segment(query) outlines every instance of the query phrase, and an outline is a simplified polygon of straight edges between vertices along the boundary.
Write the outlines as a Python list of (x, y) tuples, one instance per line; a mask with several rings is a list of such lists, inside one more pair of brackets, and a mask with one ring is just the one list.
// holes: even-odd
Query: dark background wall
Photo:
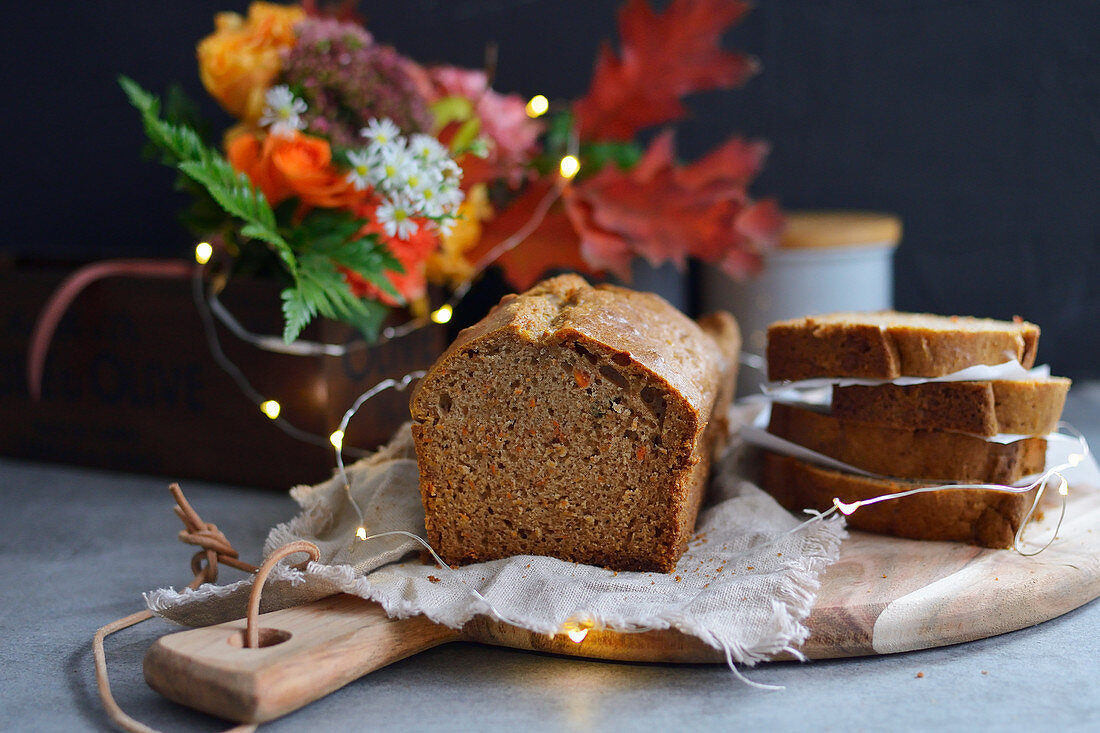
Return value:
[[(787, 208), (840, 207), (896, 211), (907, 229), (896, 259), (897, 305), (903, 309), (1009, 317), (1018, 314), (1043, 325), (1041, 358), (1068, 376), (1100, 376), (1100, 2), (1085, 0), (765, 0), (727, 41), (761, 58), (764, 72), (736, 93), (702, 95), (691, 103), (695, 116), (681, 126), (681, 151), (691, 158), (736, 130), (771, 140), (774, 151), (756, 192), (778, 196)], [(182, 202), (170, 192), (172, 173), (138, 159), (142, 131), (113, 79), (125, 72), (156, 91), (178, 81), (197, 97), (218, 129), (230, 122), (204, 95), (195, 71), (194, 44), (211, 30), (214, 11), (247, 7), (238, 0), (139, 3), (109, 0), (93, 3), (24, 3), (0, 28), (5, 86), (4, 112), (0, 116), (4, 164), (0, 190), (5, 228), (0, 257), (77, 261), (120, 255), (184, 256), (191, 240), (173, 219)], [(363, 0), (359, 6), (375, 36), (420, 60), (479, 66), (486, 42), (499, 43), (498, 89), (568, 99), (585, 91), (598, 42), (613, 35), (616, 3), (569, 0)]]

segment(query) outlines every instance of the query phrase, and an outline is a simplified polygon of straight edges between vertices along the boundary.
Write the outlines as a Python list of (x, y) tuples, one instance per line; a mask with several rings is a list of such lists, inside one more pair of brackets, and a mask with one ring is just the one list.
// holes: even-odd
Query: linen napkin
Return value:
[[(339, 474), (319, 486), (294, 488), (291, 493), (303, 510), (297, 517), (272, 529), (265, 545), (265, 556), (287, 542), (302, 539), (316, 543), (322, 558), (299, 571), (282, 564), (275, 569), (264, 588), (261, 607), (264, 612), (312, 601), (341, 591), (379, 602), (392, 618), (422, 614), (437, 623), (458, 629), (477, 614), (489, 614), (530, 631), (552, 634), (573, 623), (626, 631), (674, 628), (724, 652), (731, 661), (750, 665), (783, 652), (795, 653), (809, 633), (804, 623), (811, 610), (822, 571), (837, 558), (845, 533), (843, 520), (837, 516), (804, 524), (807, 518), (791, 515), (747, 478), (746, 449), (737, 433), (760, 407), (740, 406), (731, 409), (732, 434), (722, 457), (714, 464), (710, 492), (688, 548), (672, 573), (620, 572), (539, 556), (521, 556), (449, 569), (419, 560), (420, 543), (403, 535), (357, 540), (360, 525), (370, 536), (398, 529), (424, 537), (424, 520), (410, 430), (406, 424), (383, 449), (347, 469), (350, 491), (363, 514), (362, 523)], [(243, 617), (252, 580), (222, 586), (206, 585), (194, 590), (161, 589), (145, 594), (149, 609), (167, 620), (197, 626)]]

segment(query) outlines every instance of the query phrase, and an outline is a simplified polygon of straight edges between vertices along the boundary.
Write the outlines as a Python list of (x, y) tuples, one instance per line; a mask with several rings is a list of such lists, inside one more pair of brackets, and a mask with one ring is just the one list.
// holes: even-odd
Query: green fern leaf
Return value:
[(341, 247), (332, 251), (330, 255), (335, 262), (354, 271), (368, 281), (400, 302), (404, 303), (404, 299), (386, 275), (390, 271), (403, 274), (405, 270), (401, 263), (391, 254), (386, 246), (372, 239), (360, 239), (344, 243)]
[(291, 343), (296, 339), (316, 314), (316, 310), (306, 299), (301, 291), (296, 288), (287, 288), (281, 292), (282, 304), (282, 309), (285, 321), (283, 337), (286, 343)]
[(245, 236), (257, 238), (271, 245), (291, 274), (296, 277), (297, 263), (292, 249), (278, 230), (275, 214), (263, 194), (253, 186), (246, 176), (238, 172), (216, 151), (205, 144), (197, 132), (188, 126), (169, 123), (159, 118), (160, 104), (157, 98), (126, 77), (120, 77), (119, 82), (133, 105), (140, 111), (146, 132), (151, 141), (167, 155), (171, 163), (187, 176), (201, 185), (226, 212), (244, 222), (241, 232)]
[(319, 314), (326, 317), (347, 322), (361, 331), (368, 340), (376, 339), (380, 327), (389, 309), (382, 304), (357, 297), (349, 289), (342, 273), (337, 270), (335, 262), (325, 254), (311, 253), (301, 256), (298, 289), (304, 302), (308, 303)]

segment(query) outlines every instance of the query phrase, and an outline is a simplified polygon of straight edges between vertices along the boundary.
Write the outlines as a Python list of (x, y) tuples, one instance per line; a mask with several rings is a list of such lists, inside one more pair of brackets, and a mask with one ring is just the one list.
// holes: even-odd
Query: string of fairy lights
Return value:
[[(216, 254), (212, 243), (205, 241), (197, 243), (193, 254), (198, 267), (193, 280), (194, 294), (212, 356), (258, 410), (291, 437), (334, 450), (336, 466), (346, 494), (359, 520), (353, 542), (400, 535), (418, 542), (445, 571), (455, 572), (436, 552), (424, 538), (401, 530), (369, 534), (362, 508), (352, 494), (344, 458), (345, 453), (361, 458), (369, 452), (343, 444), (350, 421), (367, 401), (387, 390), (403, 391), (426, 373), (416, 370), (396, 379), (385, 379), (362, 393), (344, 414), (338, 426), (326, 437), (297, 428), (284, 417), (281, 402), (256, 390), (238, 366), (223, 352), (214, 319), (239, 338), (266, 352), (313, 356), (341, 356), (397, 339), (434, 324), (445, 325), (452, 319), (455, 309), (484, 270), (532, 234), (581, 169), (576, 135), (571, 136), (566, 154), (560, 159), (555, 184), (536, 206), (526, 223), (475, 263), (470, 274), (454, 290), (447, 300), (425, 315), (383, 329), (374, 345), (361, 340), (344, 345), (299, 340), (287, 345), (279, 336), (255, 334), (243, 327), (217, 298), (216, 288), (207, 286), (207, 269)], [(1034, 500), (1013, 541), (1013, 550), (1023, 555), (1039, 554), (1053, 542), (1064, 520), (1069, 489), (1062, 472), (1080, 464), (1090, 454), (1086, 438), (1066, 423), (1059, 423), (1059, 431), (1070, 433), (1061, 437), (1077, 440), (1077, 452), (1071, 452), (1067, 461), (1048, 470), (1025, 486), (1006, 486), (987, 484), (955, 484), (923, 487), (852, 502), (835, 501), (826, 512), (809, 512), (814, 515), (790, 529), (785, 535), (795, 534), (836, 514), (847, 516), (866, 506), (927, 492), (950, 490), (992, 490), (1020, 493), (1036, 492)], [(1022, 542), (1023, 529), (1036, 511), (1051, 482), (1058, 481), (1056, 490), (1061, 500), (1061, 512), (1049, 540), (1035, 551), (1026, 550)], [(598, 626), (591, 619), (571, 618), (559, 630), (578, 645)], [(526, 113), (534, 119), (550, 111), (550, 101), (543, 95), (536, 95), (526, 103)], [(499, 621), (515, 624), (474, 587), (466, 586), (468, 591), (483, 604), (487, 613)], [(767, 689), (782, 689), (749, 681), (736, 669), (729, 647), (723, 648), (729, 668), (745, 683)], [(763, 369), (763, 357), (742, 352), (740, 362), (753, 369)], [(615, 628), (616, 633), (641, 633), (655, 629), (651, 627)], [(756, 552), (778, 541), (778, 537), (743, 551)], [(789, 649), (797, 657), (797, 650)]]
[[(816, 514), (804, 524), (820, 521), (836, 513), (848, 517), (861, 508), (887, 501), (928, 493), (950, 490), (981, 490), (1020, 494), (1035, 493), (1032, 503), (1019, 525), (1013, 539), (1012, 549), (1022, 556), (1034, 556), (1045, 550), (1056, 538), (1065, 516), (1069, 492), (1069, 484), (1063, 472), (1081, 465), (1090, 454), (1090, 447), (1083, 434), (1067, 422), (1059, 421), (1056, 432), (1047, 436), (1047, 440), (1065, 440), (1075, 443), (1076, 452), (1069, 452), (1064, 461), (1046, 470), (1027, 483), (1013, 486), (982, 483), (958, 483), (918, 487), (903, 491), (850, 502), (833, 499), (831, 508), (824, 512)], [(1047, 490), (1053, 481), (1057, 481), (1056, 492), (1060, 500), (1060, 514), (1049, 539), (1036, 550), (1025, 550), (1022, 539), (1024, 531), (1038, 509)], [(803, 528), (801, 524), (790, 531), (795, 532)]]

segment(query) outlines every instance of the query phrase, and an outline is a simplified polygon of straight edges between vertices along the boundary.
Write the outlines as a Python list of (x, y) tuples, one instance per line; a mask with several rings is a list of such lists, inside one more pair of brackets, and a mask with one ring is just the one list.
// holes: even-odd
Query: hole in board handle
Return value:
[[(259, 648), (263, 648), (277, 645), (289, 640), (292, 636), (291, 632), (270, 628), (260, 628), (258, 632)], [(230, 645), (239, 648), (245, 648), (245, 643), (246, 631), (242, 631), (234, 632), (227, 640)]]

